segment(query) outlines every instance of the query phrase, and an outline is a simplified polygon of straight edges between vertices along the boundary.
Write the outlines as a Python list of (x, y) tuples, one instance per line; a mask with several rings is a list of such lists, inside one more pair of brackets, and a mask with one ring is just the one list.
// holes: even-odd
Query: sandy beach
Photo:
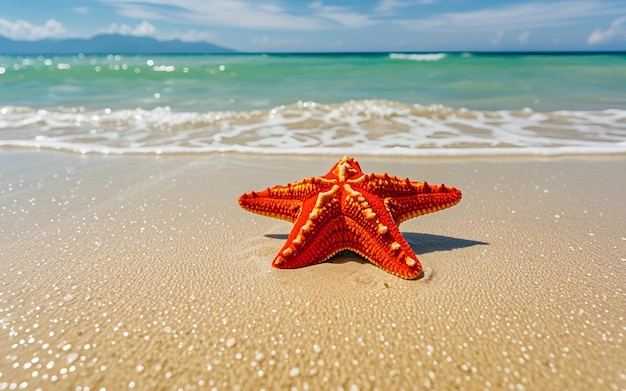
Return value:
[(357, 157), (364, 172), (384, 172), (417, 181), (449, 184), (463, 190), (463, 201), (453, 208), (404, 222), (400, 228), (425, 267), (424, 277), (414, 281), (402, 280), (353, 255), (341, 255), (322, 265), (293, 270), (272, 269), (271, 261), (291, 229), (290, 223), (247, 213), (237, 205), (237, 197), (243, 193), (326, 173), (341, 156), (309, 157), (230, 154), (183, 155), (166, 157), (81, 155), (57, 152), (2, 150), (0, 162), (0, 389), (123, 390), (228, 390), (293, 389), (304, 390), (499, 389), (626, 390), (626, 157), (478, 158), (387, 158)]

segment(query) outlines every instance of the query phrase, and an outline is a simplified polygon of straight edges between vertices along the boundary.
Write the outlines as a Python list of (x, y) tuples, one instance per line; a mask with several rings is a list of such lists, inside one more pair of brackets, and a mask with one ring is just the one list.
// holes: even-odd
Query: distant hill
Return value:
[(87, 39), (65, 39), (59, 40), (47, 39), (35, 41), (14, 41), (0, 36), (0, 54), (28, 54), (33, 55), (46, 54), (172, 54), (234, 53), (234, 50), (219, 46), (206, 42), (184, 42), (179, 40), (161, 41), (148, 37), (140, 37), (111, 34), (109, 35), (100, 35)]

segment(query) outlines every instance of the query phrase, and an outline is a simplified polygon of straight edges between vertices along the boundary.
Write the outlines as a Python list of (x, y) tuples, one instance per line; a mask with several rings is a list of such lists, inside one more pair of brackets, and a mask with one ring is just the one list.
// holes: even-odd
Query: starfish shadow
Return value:
[[(447, 236), (418, 233), (410, 233), (404, 232), (403, 235), (407, 242), (412, 248), (416, 255), (421, 255), (441, 251), (450, 251), (456, 249), (470, 247), (478, 245), (487, 245), (490, 243), (479, 241), (457, 238)], [(288, 238), (288, 234), (266, 234), (265, 236), (269, 238), (285, 240)], [(336, 255), (339, 256), (353, 253), (349, 251), (343, 251)], [(362, 259), (365, 263), (368, 261)]]
[(403, 233), (403, 235), (413, 250), (418, 255), (441, 251), (450, 251), (456, 249), (470, 247), (477, 245), (487, 245), (490, 243), (446, 236), (420, 233)]

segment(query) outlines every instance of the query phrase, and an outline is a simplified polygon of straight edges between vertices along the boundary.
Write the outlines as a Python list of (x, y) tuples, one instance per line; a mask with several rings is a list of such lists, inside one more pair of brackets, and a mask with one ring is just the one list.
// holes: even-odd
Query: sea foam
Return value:
[(98, 110), (90, 111), (79, 107), (51, 110), (10, 106), (0, 107), (0, 147), (36, 148), (69, 151), (80, 153), (124, 154), (157, 154), (239, 152), (271, 154), (330, 154), (428, 156), (607, 154), (626, 154), (626, 110), (536, 112), (531, 109), (488, 111), (457, 109), (440, 105), (414, 105), (382, 100), (363, 100), (332, 104), (301, 102), (265, 110), (205, 112), (179, 112), (166, 107), (151, 109)]
[(390, 59), (399, 60), (425, 61), (437, 61), (445, 58), (447, 54), (443, 53), (429, 53), (419, 54), (397, 53), (390, 53), (389, 56)]

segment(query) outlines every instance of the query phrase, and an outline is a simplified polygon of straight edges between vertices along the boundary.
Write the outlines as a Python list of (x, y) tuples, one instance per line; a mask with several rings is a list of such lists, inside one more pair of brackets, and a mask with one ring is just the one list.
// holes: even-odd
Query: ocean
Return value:
[(219, 55), (152, 55), (0, 56), (0, 148), (50, 149), (83, 154), (167, 154), (196, 153), (327, 154), (425, 156), (553, 155), (570, 154), (626, 154), (626, 54), (504, 54), (442, 53), (420, 54), (386, 53), (382, 54), (241, 54)]

